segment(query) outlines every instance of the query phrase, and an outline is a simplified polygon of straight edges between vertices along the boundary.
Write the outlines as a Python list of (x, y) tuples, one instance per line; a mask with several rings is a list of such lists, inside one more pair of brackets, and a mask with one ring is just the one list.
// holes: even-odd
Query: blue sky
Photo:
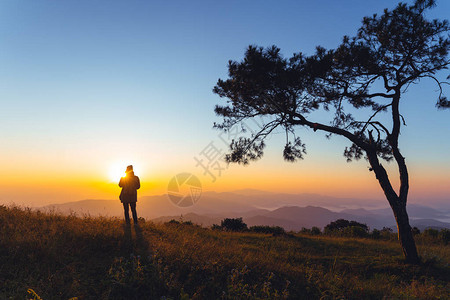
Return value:
[[(0, 112), (1, 163), (11, 170), (3, 177), (33, 176), (38, 167), (50, 181), (53, 176), (62, 177), (84, 172), (100, 175), (111, 161), (126, 159), (140, 162), (144, 173), (151, 177), (160, 174), (166, 181), (176, 170), (196, 172), (194, 158), (210, 141), (217, 140), (218, 132), (212, 129), (213, 121), (220, 121), (213, 113), (214, 105), (222, 101), (211, 91), (218, 78), (226, 78), (228, 59), (240, 60), (249, 44), (264, 46), (278, 45), (286, 57), (295, 52), (313, 53), (315, 46), (336, 47), (344, 35), (354, 35), (363, 17), (395, 6), (395, 1), (209, 1), (11, 1), (0, 2), (0, 96), (2, 108)], [(430, 81), (411, 88), (403, 105), (408, 124), (401, 138), (404, 151), (411, 160), (411, 168), (437, 168), (438, 173), (447, 174), (450, 168), (448, 133), (449, 125), (448, 112), (435, 110), (436, 88)], [(309, 164), (313, 167), (321, 162), (343, 160), (342, 151), (347, 142), (338, 138), (328, 141), (307, 131), (304, 136), (309, 150), (308, 161), (286, 166), (292, 174)], [(263, 161), (244, 170), (233, 167), (236, 172), (269, 172), (273, 167), (283, 163), (281, 157), (282, 142), (275, 135)], [(440, 0), (437, 8), (429, 13), (430, 17), (446, 18), (450, 11), (450, 2)], [(9, 192), (0, 199), (16, 199), (13, 192)], [(68, 198), (89, 197), (88, 191)], [(363, 161), (358, 169), (367, 168)], [(443, 79), (448, 71), (440, 74)]]

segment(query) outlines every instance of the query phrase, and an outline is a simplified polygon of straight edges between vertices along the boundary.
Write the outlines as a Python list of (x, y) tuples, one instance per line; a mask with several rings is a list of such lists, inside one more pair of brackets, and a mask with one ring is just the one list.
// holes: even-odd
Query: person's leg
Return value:
[(138, 219), (136, 209), (136, 202), (131, 202), (130, 205), (133, 217), (133, 220), (136, 225), (138, 223)]
[(130, 223), (129, 210), (129, 203), (123, 203), (124, 210), (125, 220), (128, 225)]

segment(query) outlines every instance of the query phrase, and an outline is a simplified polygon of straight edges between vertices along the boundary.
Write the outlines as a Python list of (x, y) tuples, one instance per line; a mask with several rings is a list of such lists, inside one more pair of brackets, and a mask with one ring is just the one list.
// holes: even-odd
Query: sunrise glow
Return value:
[[(226, 102), (211, 91), (218, 79), (226, 77), (228, 60), (240, 60), (249, 44), (264, 46), (277, 45), (287, 57), (299, 50), (310, 56), (318, 45), (331, 49), (340, 43), (343, 35), (354, 35), (363, 16), (380, 13), (393, 3), (373, 1), (368, 5), (362, 2), (348, 7), (328, 0), (327, 8), (334, 13), (324, 16), (323, 5), (308, 1), (308, 14), (299, 18), (296, 12), (303, 11), (304, 1), (274, 5), (228, 4), (203, 4), (209, 12), (187, 9), (183, 3), (170, 12), (171, 20), (149, 2), (133, 5), (110, 2), (108, 13), (103, 12), (103, 5), (91, 4), (92, 14), (85, 15), (86, 7), (77, 4), (45, 2), (31, 9), (21, 2), (12, 1), (0, 4), (4, 13), (0, 35), (7, 38), (3, 44), (0, 75), (2, 84), (1, 97), (4, 101), (0, 124), (3, 129), (0, 162), (4, 170), (0, 176), (0, 202), (38, 205), (95, 198), (117, 199), (120, 189), (117, 184), (129, 164), (133, 164), (135, 173), (141, 180), (140, 196), (166, 194), (169, 181), (177, 174), (187, 172), (197, 175), (205, 190), (222, 192), (248, 188), (278, 192), (323, 194), (335, 196), (386, 200), (365, 160), (348, 164), (342, 154), (349, 142), (335, 136), (329, 140), (321, 133), (301, 129), (296, 133), (306, 145), (308, 153), (303, 160), (293, 163), (283, 162), (282, 154), (285, 138), (281, 132), (274, 132), (267, 141), (264, 158), (247, 166), (211, 161), (208, 172), (195, 159), (208, 163), (205, 149), (211, 144), (222, 154), (226, 153), (232, 135), (212, 129), (213, 122), (222, 122), (214, 113), (214, 105)], [(449, 127), (448, 111), (437, 111), (434, 102), (438, 94), (434, 82), (423, 80), (418, 86), (410, 85), (402, 110), (407, 126), (402, 129), (400, 143), (408, 164), (411, 181), (410, 200), (445, 201), (449, 193), (448, 173), (450, 167), (445, 129)], [(429, 12), (440, 18), (449, 5), (441, 0), (440, 9)], [(389, 176), (395, 180), (399, 176), (393, 171)], [(238, 26), (240, 34), (234, 34), (234, 26)], [(226, 8), (230, 15), (218, 13)], [(246, 124), (251, 127), (256, 125), (250, 121)]]
[(116, 163), (112, 165), (111, 165), (109, 169), (108, 176), (109, 181), (114, 182), (119, 182), (120, 178), (124, 176), (125, 176), (125, 170), (127, 165), (123, 163)]

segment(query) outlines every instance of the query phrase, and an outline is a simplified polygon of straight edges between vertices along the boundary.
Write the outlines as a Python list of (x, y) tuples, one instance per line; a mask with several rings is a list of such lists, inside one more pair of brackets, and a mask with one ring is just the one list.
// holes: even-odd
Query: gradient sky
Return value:
[[(311, 55), (318, 44), (331, 49), (338, 45), (343, 35), (354, 35), (363, 17), (395, 6), (396, 1), (379, 0), (265, 1), (65, 1), (5, 0), (0, 2), (0, 140), (0, 163), (3, 170), (0, 175), (0, 203), (16, 203), (34, 206), (93, 198), (116, 199), (119, 192), (117, 169), (121, 172), (132, 162), (143, 184), (140, 196), (166, 193), (168, 180), (177, 173), (188, 172), (198, 175), (205, 191), (222, 191), (249, 188), (292, 193), (314, 193), (343, 197), (383, 200), (383, 195), (366, 161), (348, 164), (342, 154), (347, 141), (337, 136), (327, 141), (322, 134), (300, 129), (299, 134), (307, 145), (308, 154), (303, 161), (293, 164), (282, 161), (283, 136), (279, 134), (271, 135), (264, 159), (246, 167), (234, 165), (223, 171), (214, 183), (193, 160), (211, 143), (223, 152), (227, 149), (221, 139), (228, 137), (211, 128), (213, 123), (221, 120), (213, 113), (214, 105), (224, 101), (211, 92), (218, 78), (226, 78), (228, 59), (240, 60), (249, 44), (264, 46), (277, 45), (286, 57), (297, 51)], [(403, 130), (400, 142), (409, 167), (411, 179), (410, 202), (433, 205), (447, 201), (450, 194), (449, 111), (439, 111), (434, 107), (438, 92), (432, 82), (424, 81), (410, 89), (404, 97), (401, 108), (408, 125)], [(428, 13), (430, 18), (445, 18), (449, 16), (450, 2), (440, 0), (437, 8)], [(449, 75), (447, 71), (438, 74), (441, 79)]]

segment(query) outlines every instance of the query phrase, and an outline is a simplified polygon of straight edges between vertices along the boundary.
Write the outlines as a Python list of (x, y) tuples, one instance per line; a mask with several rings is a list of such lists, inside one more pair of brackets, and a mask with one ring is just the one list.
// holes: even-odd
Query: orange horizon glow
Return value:
[[(243, 189), (255, 189), (269, 192), (294, 194), (299, 193), (307, 193), (325, 195), (340, 198), (355, 198), (365, 200), (384, 200), (384, 196), (373, 174), (363, 164), (338, 168), (325, 164), (312, 169), (301, 168), (297, 165), (290, 164), (282, 166), (270, 166), (256, 165), (252, 167), (232, 166), (213, 182), (211, 178), (201, 172), (191, 172), (201, 180), (203, 191), (228, 192)], [(63, 170), (43, 173), (39, 176), (30, 176), (32, 169), (28, 173), (14, 174), (10, 176), (0, 176), (2, 194), (0, 198), (0, 203), (7, 204), (12, 202), (34, 206), (68, 202), (89, 199), (117, 199), (120, 192), (118, 183), (129, 162), (113, 162), (104, 170), (80, 173), (73, 172), (69, 177), (69, 173)], [(450, 193), (446, 178), (443, 173), (435, 169), (433, 173), (418, 172), (417, 168), (412, 168), (410, 192), (410, 199), (445, 199)], [(135, 174), (141, 178), (141, 188), (138, 193), (138, 197), (167, 194), (167, 183), (178, 172), (160, 171), (155, 170), (151, 172), (141, 168), (139, 164), (134, 164)], [(394, 187), (398, 182), (394, 174), (392, 178)]]

